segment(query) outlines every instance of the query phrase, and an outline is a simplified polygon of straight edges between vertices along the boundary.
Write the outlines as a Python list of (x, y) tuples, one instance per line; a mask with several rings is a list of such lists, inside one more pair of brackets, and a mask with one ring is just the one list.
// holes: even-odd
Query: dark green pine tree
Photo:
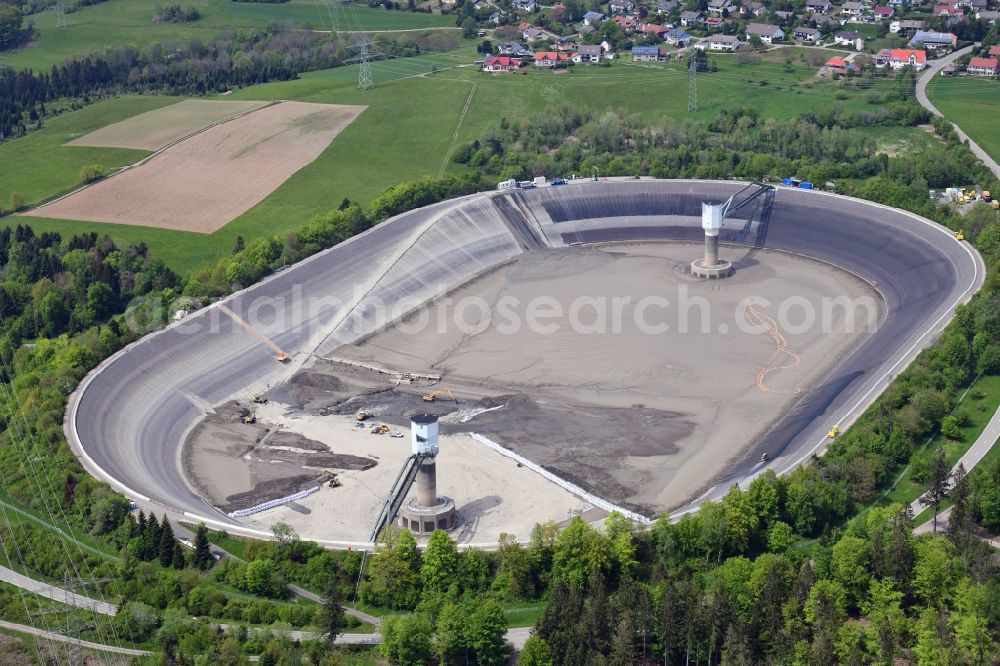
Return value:
[(211, 553), (207, 527), (203, 523), (198, 526), (195, 537), (194, 543), (195, 551), (193, 564), (197, 568), (204, 571), (212, 567), (213, 561)]
[(150, 561), (156, 558), (159, 552), (160, 526), (154, 513), (148, 517), (142, 537), (140, 558), (144, 561)]
[(346, 624), (340, 589), (342, 574), (339, 564), (335, 564), (330, 576), (326, 595), (324, 601), (323, 621), (326, 640), (329, 645), (333, 646), (338, 636), (342, 633)]
[(170, 567), (173, 561), (174, 547), (177, 543), (174, 537), (174, 534), (168, 518), (164, 515), (160, 533), (160, 537), (158, 547), (158, 556), (161, 566), (166, 567)]
[(171, 565), (173, 569), (181, 570), (186, 567), (186, 560), (184, 550), (179, 543), (175, 543), (174, 545)]

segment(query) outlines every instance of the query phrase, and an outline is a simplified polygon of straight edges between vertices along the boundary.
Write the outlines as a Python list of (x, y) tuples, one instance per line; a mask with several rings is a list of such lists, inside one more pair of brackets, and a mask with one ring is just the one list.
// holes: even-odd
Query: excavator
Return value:
[(243, 424), (252, 424), (256, 423), (256, 416), (255, 412), (250, 412), (242, 416), (241, 420)]
[(830, 430), (827, 435), (829, 439), (835, 439), (839, 435), (840, 431), (839, 424), (834, 424)]
[(251, 401), (256, 404), (265, 404), (268, 402), (268, 398), (259, 393), (252, 395)]
[(963, 229), (959, 229), (955, 234), (955, 238), (960, 241), (965, 240), (964, 231)]
[(446, 388), (441, 388), (429, 394), (422, 396), (422, 400), (426, 402), (434, 402), (440, 394), (445, 394), (453, 401), (456, 399), (450, 389)]
[(372, 427), (370, 431), (371, 434), (383, 435), (389, 432), (390, 430), (389, 426), (385, 424), (379, 424)]

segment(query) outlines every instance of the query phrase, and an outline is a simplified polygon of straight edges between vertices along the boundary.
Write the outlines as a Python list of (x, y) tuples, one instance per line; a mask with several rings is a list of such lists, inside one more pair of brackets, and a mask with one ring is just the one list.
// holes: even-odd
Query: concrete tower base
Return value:
[(730, 262), (720, 260), (713, 266), (709, 266), (704, 259), (696, 259), (691, 264), (691, 273), (697, 277), (708, 279), (715, 279), (724, 278), (732, 275), (735, 271)]
[(407, 529), (415, 535), (428, 535), (436, 529), (450, 530), (457, 526), (457, 519), (455, 503), (452, 499), (444, 496), (437, 496), (435, 505), (429, 506), (423, 506), (414, 498), (405, 503), (398, 513), (397, 525), (403, 529)]

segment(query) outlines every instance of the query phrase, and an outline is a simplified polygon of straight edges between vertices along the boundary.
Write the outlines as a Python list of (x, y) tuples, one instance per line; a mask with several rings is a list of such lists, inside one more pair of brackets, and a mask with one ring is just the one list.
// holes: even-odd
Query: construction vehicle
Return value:
[(368, 419), (372, 414), (369, 412), (363, 410), (356, 413), (356, 421), (362, 422)]
[(455, 400), (453, 393), (447, 388), (441, 388), (429, 394), (422, 396), (422, 400), (426, 402), (434, 402), (440, 394), (446, 394), (451, 400)]
[(379, 424), (371, 428), (370, 433), (380, 435), (387, 434), (390, 430), (389, 426), (385, 424)]
[(255, 412), (249, 412), (251, 413), (245, 414), (241, 417), (242, 424), (252, 424), (256, 423), (256, 416)]
[(290, 360), (289, 356), (273, 342), (254, 328), (224, 304), (220, 302), (218, 306), (224, 313), (248, 332), (254, 336), (275, 353), (275, 359), (281, 363), (285, 363)]
[(990, 205), (995, 210), (1000, 210), (1000, 200), (993, 200)]
[(834, 439), (838, 436), (840, 431), (839, 424), (835, 424), (829, 431), (827, 435), (829, 439)]
[(328, 483), (328, 488), (333, 488), (340, 487), (343, 483), (335, 476), (332, 477)]
[(965, 240), (964, 231), (963, 229), (959, 229), (955, 234), (955, 238), (960, 241)]
[(760, 462), (764, 463), (768, 461), (769, 460), (769, 456), (766, 452), (761, 454), (760, 458)]
[(990, 202), (991, 200), (991, 195), (989, 191), (984, 190), (982, 193), (982, 198), (984, 202)]
[(268, 402), (268, 398), (259, 393), (252, 396), (251, 401), (256, 404), (265, 404)]

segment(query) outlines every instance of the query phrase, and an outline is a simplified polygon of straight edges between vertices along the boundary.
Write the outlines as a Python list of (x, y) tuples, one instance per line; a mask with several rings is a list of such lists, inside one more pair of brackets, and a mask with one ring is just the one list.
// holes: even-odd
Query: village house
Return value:
[(996, 57), (989, 58), (977, 57), (973, 57), (967, 66), (966, 71), (971, 74), (979, 76), (995, 76), (1000, 75), (1000, 60)]
[(831, 2), (828, 0), (808, 0), (805, 6), (806, 10), (813, 13), (826, 14), (831, 10), (832, 6)]
[(784, 31), (777, 26), (769, 24), (754, 23), (750, 23), (745, 31), (748, 39), (752, 36), (756, 35), (763, 42), (769, 44), (783, 40), (785, 35)]
[(657, 37), (662, 39), (663, 37), (669, 30), (666, 26), (652, 23), (642, 23), (640, 26), (640, 32), (645, 35)]
[[(707, 47), (709, 50), (724, 51), (734, 51), (738, 48), (740, 43), (738, 37), (734, 35), (723, 35), (719, 34), (710, 36), (707, 41)], [(704, 48), (702, 45), (706, 42), (700, 42), (697, 46)]]
[(861, 2), (857, 2), (852, 0), (847, 1), (849, 2), (845, 2), (842, 8), (841, 13), (850, 17), (859, 17), (864, 11), (864, 7)]
[(527, 12), (534, 12), (537, 8), (536, 0), (512, 0), (511, 5), (512, 9)]
[(657, 11), (660, 15), (664, 15), (669, 13), (681, 5), (677, 0), (658, 0), (657, 7)]
[(490, 55), (486, 57), (483, 68), (484, 72), (511, 72), (517, 70), (520, 65), (520, 59), (507, 56), (498, 56)]
[(764, 4), (755, 0), (751, 0), (742, 4), (740, 8), (740, 14), (744, 17), (755, 16), (760, 16), (764, 13), (766, 8)]
[(981, 10), (977, 12), (977, 19), (986, 21), (991, 24), (995, 23), (1000, 16), (1000, 11), (992, 10)]
[(513, 41), (499, 43), (496, 48), (498, 55), (522, 57), (531, 57), (533, 52), (519, 42)]
[(594, 11), (589, 11), (584, 14), (583, 21), (585, 25), (591, 26), (595, 27), (608, 18), (603, 13)]
[(859, 51), (864, 50), (864, 39), (858, 32), (852, 31), (840, 31), (834, 34), (834, 44), (852, 47)]
[(824, 64), (824, 68), (828, 73), (846, 76), (849, 72), (856, 73), (862, 69), (858, 64), (849, 62), (845, 59), (840, 57), (832, 57)]
[(569, 56), (565, 54), (552, 51), (540, 51), (535, 53), (534, 58), (535, 66), (552, 68), (558, 65), (563, 65), (568, 64)]
[(530, 26), (524, 30), (522, 36), (525, 42), (546, 41), (553, 41), (558, 39), (558, 35), (539, 27), (534, 26)]
[(944, 33), (932, 31), (923, 31), (921, 30), (916, 32), (907, 45), (912, 48), (919, 44), (925, 48), (931, 50), (942, 48), (954, 48), (957, 44), (957, 36), (952, 33)]
[(639, 23), (637, 18), (630, 16), (619, 15), (614, 17), (614, 22), (626, 32), (635, 32), (639, 28)]
[(572, 57), (573, 63), (590, 64), (597, 63), (601, 60), (602, 48), (600, 45), (581, 45)]
[(689, 27), (703, 25), (705, 21), (700, 12), (690, 11), (683, 11), (680, 16), (680, 21), (682, 26)]
[(834, 23), (839, 24), (839, 21), (835, 19), (831, 16), (827, 14), (813, 14), (810, 18), (810, 22), (817, 27), (819, 27), (828, 23)]
[(1000, 57), (1000, 45), (994, 45), (989, 48), (988, 55), (990, 57)]
[(665, 61), (669, 59), (669, 52), (662, 47), (656, 46), (634, 46), (632, 49), (632, 58), (634, 62), (652, 62)]
[(706, 28), (709, 30), (721, 30), (724, 24), (724, 19), (719, 16), (709, 16), (705, 21)]
[(709, 0), (707, 7), (708, 13), (721, 16), (724, 11), (732, 11), (733, 7), (731, 0)]
[(632, 12), (635, 8), (635, 3), (631, 0), (612, 0), (609, 4), (609, 10), (612, 14), (619, 13), (625, 13)]
[(926, 66), (926, 52), (922, 50), (908, 49), (881, 49), (874, 57), (876, 67), (882, 68), (888, 65), (891, 69), (896, 70), (900, 69), (906, 66), (911, 66), (918, 72), (923, 70)]
[(664, 37), (667, 44), (673, 45), (681, 48), (685, 47), (689, 44), (691, 37), (689, 33), (678, 28), (676, 28), (667, 32)]
[(812, 42), (816, 41), (820, 38), (821, 34), (820, 30), (803, 26), (794, 29), (793, 35), (794, 39)]
[(899, 20), (891, 22), (889, 29), (889, 32), (895, 34), (906, 34), (910, 32), (923, 29), (924, 25), (924, 22), (919, 20)]
[(873, 14), (876, 19), (882, 21), (890, 19), (894, 15), (895, 11), (893, 7), (887, 6), (878, 6), (873, 9)]
[(964, 16), (964, 10), (958, 6), (947, 4), (939, 4), (934, 6), (933, 11), (934, 15), (954, 17), (960, 18)]

